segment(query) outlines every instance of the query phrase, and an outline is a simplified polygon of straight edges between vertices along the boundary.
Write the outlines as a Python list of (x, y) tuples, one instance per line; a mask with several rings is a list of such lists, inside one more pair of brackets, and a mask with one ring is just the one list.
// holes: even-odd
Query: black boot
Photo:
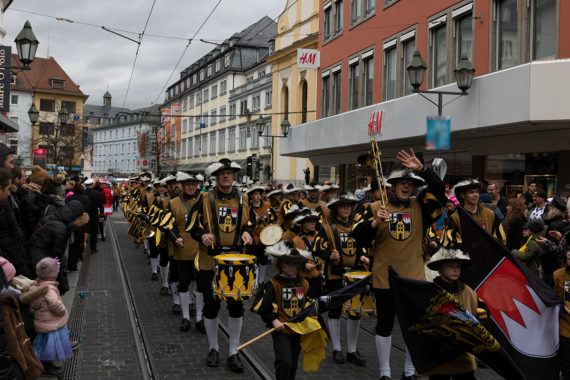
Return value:
[(333, 353), (333, 359), (335, 363), (337, 363), (341, 364), (345, 363), (345, 359), (343, 354), (342, 351), (336, 350), (334, 350)]
[(238, 354), (235, 354), (228, 357), (227, 361), (227, 365), (232, 371), (237, 372), (242, 372), (244, 368), (243, 364)]
[(186, 332), (190, 329), (191, 325), (191, 323), (188, 319), (184, 318), (183, 319), (180, 327), (180, 331), (185, 332)]
[(354, 364), (362, 366), (365, 366), (366, 364), (366, 359), (364, 359), (358, 351), (358, 350), (352, 353), (348, 352), (347, 355), (347, 361)]
[(219, 365), (219, 354), (217, 350), (211, 349), (209, 353), (208, 354), (207, 361), (207, 365), (210, 367), (218, 367)]
[(201, 333), (204, 334), (206, 334), (206, 332), (204, 324), (204, 320), (202, 318), (201, 320), (196, 322), (195, 325), (195, 329)]

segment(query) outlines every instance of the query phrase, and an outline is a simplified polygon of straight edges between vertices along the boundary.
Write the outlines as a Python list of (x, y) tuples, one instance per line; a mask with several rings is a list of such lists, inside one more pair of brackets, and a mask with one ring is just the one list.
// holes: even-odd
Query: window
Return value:
[(227, 68), (229, 66), (231, 62), (231, 58), (230, 54), (229, 54), (224, 57), (224, 64)]
[(183, 139), (181, 142), (180, 157), (181, 158), (185, 158), (187, 157), (186, 153), (187, 147), (187, 139)]
[(354, 24), (361, 20), (360, 19), (362, 15), (362, 0), (351, 0), (351, 9), (350, 7), (351, 15), (351, 23)]
[(432, 87), (438, 87), (447, 84), (446, 59), (446, 25), (445, 24), (433, 28), (431, 32), (432, 40)]
[(252, 103), (253, 103), (252, 107), (253, 111), (258, 111), (260, 108), (260, 95), (256, 95), (252, 97)]
[(225, 79), (220, 82), (220, 95), (224, 94), (227, 90), (227, 81)]
[[(205, 132), (203, 135), (202, 133), (202, 144), (203, 154), (207, 155), (208, 153), (207, 149), (208, 147), (208, 136)], [(213, 151), (212, 153), (214, 153)]]
[(259, 136), (257, 133), (256, 128), (253, 128), (253, 130), (251, 134), (251, 148), (259, 148)]
[(232, 104), (230, 104), (228, 119), (233, 120), (231, 119), (235, 119), (236, 115), (236, 104), (234, 103)]
[(182, 112), (183, 112), (187, 111), (188, 107), (188, 99), (186, 96), (184, 99), (183, 97), (182, 106)]
[(383, 101), (390, 100), (396, 98), (396, 78), (397, 72), (396, 59), (397, 55), (396, 44), (394, 44), (391, 48), (385, 49), (384, 54), (385, 58), (384, 65), (384, 94)]
[(207, 67), (207, 75), (208, 77), (212, 75), (212, 70), (213, 68), (211, 64)]
[(322, 77), (322, 94), (321, 117), (326, 117), (330, 116), (330, 87), (329, 89), (330, 83), (330, 77), (327, 71), (327, 75)]
[(18, 105), (19, 103), (19, 95), (11, 95), (10, 102), (11, 105)]
[(193, 157), (193, 138), (191, 137), (187, 139), (187, 157)]
[(283, 91), (284, 105), (283, 109), (284, 111), (284, 119), (289, 119), (289, 113), (288, 115), (289, 109), (289, 92), (288, 87), (284, 87)]
[(16, 85), (16, 80), (17, 76), (15, 75), (11, 75), (10, 79), (10, 83), (13, 85)]
[(210, 125), (217, 124), (218, 122), (217, 114), (217, 110), (213, 109), (215, 110), (211, 110)]
[(265, 96), (265, 107), (266, 109), (271, 107), (272, 105), (272, 91), (266, 91)]
[(308, 89), (307, 82), (308, 81), (304, 80), (302, 86), (301, 92), (302, 108), (301, 106), (302, 115), (301, 113), (302, 119), (301, 123), (306, 123), (307, 121), (308, 101)]
[(221, 122), (225, 122), (226, 120), (226, 107), (225, 105), (220, 107), (220, 117), (219, 121)]
[(333, 114), (340, 114), (341, 112), (341, 94), (342, 88), (341, 70), (339, 70), (333, 73), (333, 84), (332, 82), (333, 88), (333, 109)]
[(185, 119), (183, 119), (182, 124), (182, 133), (184, 134), (188, 132), (187, 125), (188, 127), (188, 121), (185, 117)]
[(223, 130), (219, 131), (218, 142), (218, 152), (222, 154), (225, 152), (225, 132), (226, 131)]
[(503, 69), (515, 66), (518, 62), (518, 44), (517, 5), (517, 0), (502, 0), (497, 5), (496, 25), (497, 29), (496, 33), (497, 39), (497, 69)]
[(374, 73), (374, 57), (372, 53), (371, 55), (363, 58), (364, 74), (364, 106), (373, 105)]
[(196, 93), (196, 105), (200, 105), (202, 101), (202, 95), (201, 91), (200, 91)]
[(211, 99), (213, 99), (217, 97), (218, 95), (217, 85), (213, 85), (211, 88)]
[(366, 0), (364, 1), (365, 11), (365, 15), (368, 15), (374, 12), (375, 10), (375, 4), (376, 0)]
[(14, 156), (18, 155), (18, 139), (15, 139), (11, 138), (8, 140), (8, 144)]
[(62, 125), (60, 129), (62, 137), (63, 136), (74, 136), (75, 134), (75, 125), (71, 124), (64, 124), (66, 125)]
[(236, 133), (235, 128), (231, 128), (228, 132), (228, 152), (236, 151), (235, 150), (235, 135)]
[(240, 116), (244, 116), (247, 112), (248, 108), (247, 99), (240, 101)]
[(209, 89), (205, 89), (203, 92), (203, 98), (204, 102), (207, 102), (209, 99)]
[(45, 122), (40, 122), (39, 127), (39, 133), (43, 135), (53, 135), (54, 133), (54, 125), (53, 123)]
[(40, 99), (40, 111), (53, 112), (55, 112), (55, 100), (47, 99)]
[(196, 155), (200, 155), (201, 153), (201, 140), (200, 136), (196, 136), (195, 139), (195, 153)]
[(62, 79), (50, 79), (50, 85), (52, 89), (56, 89), (63, 90), (65, 85), (65, 81)]
[(539, 59), (547, 57), (555, 57), (557, 50), (556, 41), (557, 31), (556, 4), (556, 0), (535, 0), (532, 9), (532, 55), (533, 59)]
[(194, 95), (190, 95), (192, 96), (189, 96), (188, 105), (188, 109), (190, 109), (194, 107)]
[(411, 94), (413, 89), (410, 83), (409, 75), (407, 73), (407, 68), (411, 63), (412, 58), (416, 48), (415, 38), (411, 38), (403, 41), (403, 67), (402, 74), (404, 78), (403, 83), (404, 87), (403, 94), (407, 95)]
[(221, 67), (221, 60), (217, 60), (215, 63), (215, 70), (216, 72), (220, 71)]
[(210, 133), (210, 153), (213, 154), (216, 152), (216, 133), (214, 132), (212, 133)]
[(338, 34), (342, 32), (343, 26), (343, 0), (336, 0), (334, 4), (334, 30), (335, 34)]
[(61, 101), (61, 106), (66, 108), (69, 114), (75, 114), (76, 112), (76, 103), (72, 101)]
[(243, 150), (247, 149), (247, 127), (243, 126), (241, 128), (240, 126), (239, 146), (239, 150)]
[(323, 18), (323, 40), (327, 40), (331, 37), (332, 25), (332, 9), (331, 2), (328, 3), (324, 5)]
[(200, 81), (204, 80), (205, 75), (205, 71), (203, 68), (199, 73)]
[(253, 82), (254, 78), (253, 75), (248, 77), (247, 78), (247, 83)]
[(358, 57), (356, 57), (356, 62), (350, 62), (353, 60), (349, 60), (349, 65), (348, 92), (349, 90), (348, 97), (348, 109), (350, 110), (358, 108), (359, 94), (359, 82), (360, 78), (359, 71)]
[(461, 17), (456, 19), (455, 23), (456, 25), (456, 53), (455, 65), (456, 67), (463, 55), (467, 57), (469, 61), (473, 62), (473, 27), (472, 14), (468, 13)]
[(194, 74), (192, 78), (193, 78), (192, 82), (195, 83), (199, 82), (198, 81), (198, 74), (196, 74), (198, 73)]

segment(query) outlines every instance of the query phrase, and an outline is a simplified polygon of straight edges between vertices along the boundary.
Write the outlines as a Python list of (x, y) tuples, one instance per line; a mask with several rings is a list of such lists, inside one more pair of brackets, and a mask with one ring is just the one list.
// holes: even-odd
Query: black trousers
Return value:
[[(203, 294), (204, 305), (203, 312), (203, 316), (208, 319), (216, 319), (221, 306), (221, 300), (214, 296), (212, 283), (214, 276), (214, 270), (206, 270), (200, 269), (198, 273), (197, 290)], [(243, 302), (229, 299), (226, 300), (227, 308), (230, 317), (235, 318), (243, 317), (244, 311)]]
[(392, 293), (390, 289), (373, 289), (376, 301), (377, 315), (376, 335), (387, 337), (391, 335), (395, 319), (396, 312)]
[(181, 293), (187, 292), (189, 290), (189, 286), (191, 281), (196, 280), (195, 273), (194, 260), (173, 260), (176, 264), (178, 275), (178, 292)]
[(155, 238), (154, 236), (151, 238), (145, 239), (148, 241), (149, 253), (150, 258), (157, 258), (159, 255), (159, 249), (155, 244)]
[[(175, 283), (179, 281), (177, 263), (172, 256), (168, 256), (168, 262), (170, 263), (169, 268), (169, 282), (171, 283)], [(162, 265), (165, 266), (167, 265)]]
[(277, 380), (291, 380), (295, 379), (301, 349), (300, 344), (300, 335), (296, 334), (287, 334), (279, 332), (274, 332), (272, 335), (273, 341), (275, 374)]
[(91, 250), (96, 250), (98, 237), (98, 222), (96, 219), (94, 222), (90, 221), (89, 224), (89, 228), (90, 238), (89, 236), (90, 246)]
[(429, 380), (475, 380), (474, 372), (470, 371), (465, 373), (449, 375), (435, 375), (429, 376)]
[(83, 256), (83, 252), (85, 239), (85, 234), (82, 230), (74, 233), (74, 239), (72, 243), (70, 243), (69, 250), (68, 265), (68, 269), (73, 269), (73, 270), (77, 269), (78, 260), (82, 260)]
[(559, 347), (558, 358), (559, 356), (559, 366), (562, 373), (562, 380), (570, 380), (570, 338), (565, 338), (567, 337), (560, 336)]
[[(327, 294), (342, 288), (343, 286), (341, 279), (336, 279), (332, 280), (327, 280), (326, 289), (327, 287)], [(334, 307), (329, 308), (328, 315), (329, 319), (339, 319), (342, 312), (342, 303), (341, 305)], [(356, 316), (348, 315), (348, 318), (356, 320), (360, 319), (360, 316)]]
[(307, 296), (312, 299), (316, 299), (321, 296), (323, 295), (323, 284), (322, 277), (318, 276), (320, 277), (306, 278), (306, 279), (309, 285), (308, 291), (307, 292)]
[(168, 251), (168, 247), (165, 243), (164, 246), (160, 246), (157, 248), (159, 257), (160, 257), (159, 261), (159, 265), (163, 267), (167, 266), (169, 262), (170, 262), (174, 259), (169, 255)]
[(119, 206), (119, 201), (120, 199), (118, 195), (113, 198), (113, 211), (117, 211), (117, 210)]

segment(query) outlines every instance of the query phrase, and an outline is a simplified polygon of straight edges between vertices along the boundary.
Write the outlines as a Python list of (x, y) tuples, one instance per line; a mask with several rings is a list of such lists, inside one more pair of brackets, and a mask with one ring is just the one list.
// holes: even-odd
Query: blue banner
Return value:
[(426, 145), (426, 150), (450, 150), (450, 117), (446, 116), (427, 116)]

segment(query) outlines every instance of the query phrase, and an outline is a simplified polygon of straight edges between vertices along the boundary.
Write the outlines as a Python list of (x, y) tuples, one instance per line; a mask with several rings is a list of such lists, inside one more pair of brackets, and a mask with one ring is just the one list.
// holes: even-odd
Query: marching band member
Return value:
[(307, 191), (308, 198), (302, 200), (301, 202), (303, 206), (308, 208), (317, 213), (321, 216), (321, 219), (327, 219), (329, 211), (327, 207), (326, 208), (326, 203), (319, 199), (319, 189), (313, 184), (308, 185), (304, 185), (303, 189)]
[[(151, 272), (152, 270), (151, 279), (153, 281), (158, 281), (159, 252), (154, 238), (147, 239), (149, 248), (150, 256)], [(161, 181), (157, 179), (153, 182), (154, 192), (147, 192), (146, 197), (147, 201), (147, 205), (150, 207), (155, 204), (156, 197), (159, 193), (159, 188), (161, 185)]]
[(271, 206), (268, 200), (262, 200), (262, 194), (265, 190), (264, 185), (255, 185), (246, 191), (246, 193), (250, 201), (250, 219), (257, 221), (253, 231), (254, 244), (247, 250), (257, 258), (257, 263), (256, 284), (258, 288), (264, 281), (266, 271), (268, 262), (268, 256), (264, 254), (265, 246), (261, 244), (259, 235), (263, 229), (267, 224), (268, 217)]
[[(316, 236), (316, 226), (321, 219), (321, 215), (315, 211), (302, 213), (294, 219), (293, 224), (298, 227), (298, 233), (291, 237), (291, 241), (297, 249), (313, 252), (313, 249)], [(312, 256), (305, 264), (304, 268), (301, 271), (301, 276), (306, 279), (309, 285), (308, 294), (310, 298), (315, 299), (321, 296), (323, 291), (323, 285), (321, 269), (324, 269), (324, 262), (320, 257)]]
[[(169, 260), (167, 238), (163, 235), (162, 235), (156, 250), (158, 255), (158, 265), (160, 269), (161, 281), (160, 295), (168, 295), (169, 286), (168, 282)], [(156, 207), (164, 212), (168, 210), (170, 198), (167, 191), (167, 182), (173, 180), (174, 176), (168, 176), (160, 181), (160, 186), (157, 187), (157, 192), (155, 195), (155, 203)]]
[[(196, 286), (196, 282), (194, 260), (198, 252), (199, 244), (196, 240), (192, 239), (190, 234), (184, 230), (191, 214), (192, 206), (196, 203), (199, 196), (198, 185), (203, 179), (200, 175), (191, 175), (183, 172), (179, 172), (175, 180), (180, 183), (182, 187), (182, 192), (179, 196), (169, 201), (169, 208), (173, 214), (174, 222), (173, 233), (169, 235), (175, 246), (173, 250), (173, 261), (175, 264), (177, 275), (178, 285), (177, 289), (183, 316), (180, 328), (181, 332), (187, 332), (190, 328), (190, 307), (193, 291)], [(202, 302), (201, 294), (196, 297), (197, 302)], [(198, 319), (194, 323), (199, 324)]]
[[(327, 205), (330, 211), (329, 217), (322, 227), (316, 238), (313, 250), (316, 255), (327, 262), (326, 279), (326, 292), (330, 293), (343, 287), (343, 274), (357, 269), (362, 264), (369, 264), (369, 260), (362, 249), (351, 235), (354, 219), (354, 205), (359, 202), (353, 195), (341, 194), (338, 198), (331, 200)], [(360, 354), (356, 348), (360, 323), (360, 316), (348, 315), (347, 324), (347, 361), (359, 365), (365, 365), (366, 361)], [(342, 310), (342, 306), (329, 309), (328, 313), (330, 334), (333, 345), (333, 360), (337, 363), (344, 363), (345, 359), (342, 350), (340, 338), (340, 317)]]
[[(167, 243), (167, 249), (164, 251), (159, 264), (161, 268), (161, 273), (167, 273), (166, 277), (162, 277), (163, 283), (161, 289), (165, 287), (170, 287), (173, 300), (173, 305), (170, 311), (174, 314), (181, 314), (180, 298), (178, 292), (177, 269), (176, 264), (173, 260), (175, 247), (172, 241), (168, 238)], [(168, 202), (165, 211), (168, 209), (170, 201), (180, 196), (181, 190), (181, 186), (175, 175), (172, 174), (163, 179), (163, 183), (166, 185), (168, 197), (164, 200)], [(166, 291), (162, 290), (161, 294), (167, 295)]]
[[(199, 255), (200, 270), (198, 274), (198, 291), (202, 293), (204, 298), (204, 308), (203, 313), (205, 326), (209, 344), (209, 352), (207, 358), (207, 365), (216, 368), (219, 364), (218, 327), (218, 312), (220, 308), (221, 300), (214, 298), (212, 285), (214, 260), (213, 256), (224, 252), (233, 251), (241, 252), (243, 245), (249, 245), (253, 243), (251, 232), (253, 224), (250, 220), (248, 197), (232, 186), (235, 174), (242, 168), (227, 158), (223, 158), (218, 162), (210, 165), (205, 172), (207, 177), (216, 176), (216, 186), (211, 190), (202, 194), (192, 209), (192, 214), (186, 228), (194, 239), (201, 243)], [(242, 302), (227, 299), (227, 308), (229, 312), (228, 325), (230, 340), (227, 364), (232, 371), (239, 372), (243, 371), (243, 365), (237, 351), (241, 330), (244, 310)]]
[(279, 214), (277, 224), (280, 225), (284, 232), (292, 227), (292, 219), (286, 220), (284, 215), (288, 214), (290, 208), (299, 203), (299, 191), (300, 189), (291, 184), (289, 184), (286, 189), (283, 190), (284, 199), (283, 199), (279, 208)]
[(268, 218), (268, 224), (277, 224), (279, 217), (279, 210), (282, 202), (283, 190), (279, 188), (277, 188), (270, 191), (266, 194), (266, 197), (269, 201), (271, 206), (269, 211)]
[[(353, 228), (353, 233), (359, 243), (369, 248), (368, 252), (372, 259), (373, 286), (377, 307), (376, 345), (380, 366), (381, 380), (391, 379), (390, 363), (391, 335), (395, 317), (395, 308), (388, 282), (388, 266), (391, 265), (403, 277), (424, 280), (423, 244), (425, 233), (431, 224), (441, 217), (445, 200), (444, 184), (432, 170), (426, 168), (411, 150), (409, 154), (403, 150), (398, 153), (397, 158), (405, 168), (401, 171), (393, 172), (388, 179), (394, 193), (385, 206), (379, 201), (374, 202), (368, 206)], [(415, 379), (415, 370), (407, 349), (403, 379)], [(417, 197), (413, 197), (414, 191), (427, 180), (427, 186)]]

